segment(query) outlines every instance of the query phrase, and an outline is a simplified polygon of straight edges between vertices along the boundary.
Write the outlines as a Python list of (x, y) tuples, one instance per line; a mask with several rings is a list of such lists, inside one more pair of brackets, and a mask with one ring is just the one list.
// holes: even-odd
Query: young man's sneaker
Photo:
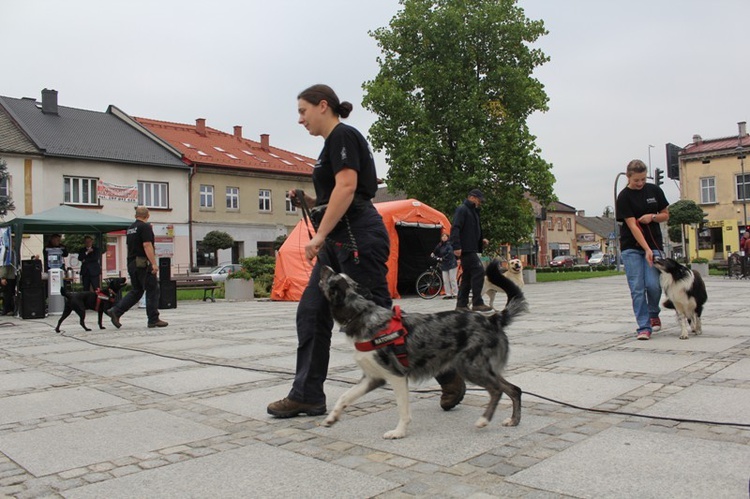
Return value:
[(660, 330), (662, 326), (660, 319), (661, 318), (655, 317), (657, 318), (651, 318), (650, 321), (652, 332), (656, 332)]
[(468, 307), (464, 306), (456, 306), (455, 311), (462, 312), (469, 312), (471, 311)]
[(639, 340), (650, 340), (651, 335), (651, 331), (645, 330), (637, 333), (637, 335), (636, 339)]
[(326, 404), (308, 404), (292, 400), (288, 398), (285, 398), (267, 405), (267, 413), (278, 418), (288, 418), (297, 416), (302, 413), (304, 413), (310, 416), (318, 416), (326, 413)]
[(110, 309), (109, 310), (105, 310), (104, 313), (105, 314), (109, 317), (110, 317), (112, 323), (115, 327), (119, 329), (121, 326), (121, 324), (119, 320), (119, 316)]
[(148, 327), (150, 328), (159, 327), (164, 327), (168, 326), (168, 322), (161, 320), (159, 320), (153, 323), (148, 323)]

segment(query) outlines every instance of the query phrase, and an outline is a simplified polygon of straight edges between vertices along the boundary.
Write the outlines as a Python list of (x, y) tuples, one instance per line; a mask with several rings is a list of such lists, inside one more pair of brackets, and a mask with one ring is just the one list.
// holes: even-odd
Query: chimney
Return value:
[(206, 131), (205, 124), (206, 120), (203, 118), (200, 118), (196, 119), (196, 131), (200, 136), (205, 137), (206, 137)]
[(748, 135), (747, 132), (746, 123), (747, 122), (743, 121), (742, 122), (738, 122), (738, 125), (739, 137), (742, 138), (746, 137)]
[(696, 145), (700, 145), (704, 142), (703, 141), (702, 137), (698, 134), (694, 134), (693, 137), (693, 143)]
[(269, 143), (269, 134), (261, 134), (261, 148), (262, 150), (267, 152), (270, 150)]
[(577, 212), (577, 216), (581, 217), (585, 217), (585, 210), (578, 210)]
[(46, 88), (42, 90), (42, 113), (47, 114), (58, 115), (58, 101), (57, 97), (58, 93), (56, 90), (46, 89)]
[(242, 138), (242, 126), (236, 125), (234, 127), (234, 137), (239, 140), (243, 139)]

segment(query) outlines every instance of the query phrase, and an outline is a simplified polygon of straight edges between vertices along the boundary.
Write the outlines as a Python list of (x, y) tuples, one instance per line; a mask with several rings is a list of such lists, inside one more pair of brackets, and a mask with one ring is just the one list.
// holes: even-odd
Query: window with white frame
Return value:
[(568, 218), (566, 218), (566, 229), (567, 231), (571, 231), (572, 229), (572, 219)]
[(712, 204), (716, 203), (716, 192), (715, 177), (706, 177), (700, 179), (700, 199), (702, 204)]
[(11, 182), (10, 179), (10, 175), (0, 178), (0, 196), (7, 197), (11, 197), (11, 190), (10, 186)]
[(271, 191), (266, 189), (259, 189), (259, 211), (264, 212), (270, 212), (272, 208), (271, 199)]
[(150, 208), (169, 208), (168, 189), (168, 183), (142, 181), (138, 181), (138, 204)]
[(742, 175), (736, 175), (736, 190), (737, 200), (740, 201), (750, 199), (750, 174), (746, 174)]
[(285, 201), (285, 208), (287, 213), (296, 213), (297, 211), (297, 207), (293, 204), (288, 192), (286, 192)]
[(64, 203), (68, 204), (91, 205), (98, 205), (97, 188), (98, 179), (94, 178), (76, 177), (64, 177), (63, 181), (64, 189)]
[(231, 187), (227, 186), (226, 189), (226, 208), (230, 210), (239, 210), (239, 187)]
[(200, 194), (199, 198), (200, 208), (205, 208), (209, 209), (214, 208), (214, 185), (205, 185), (201, 184), (200, 187)]

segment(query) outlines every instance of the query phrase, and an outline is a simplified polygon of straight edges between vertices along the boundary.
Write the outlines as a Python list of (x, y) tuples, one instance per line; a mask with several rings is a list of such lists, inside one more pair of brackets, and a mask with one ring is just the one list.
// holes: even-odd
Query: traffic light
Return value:
[(663, 184), (663, 172), (660, 168), (656, 168), (654, 172), (654, 181), (655, 185), (659, 186)]

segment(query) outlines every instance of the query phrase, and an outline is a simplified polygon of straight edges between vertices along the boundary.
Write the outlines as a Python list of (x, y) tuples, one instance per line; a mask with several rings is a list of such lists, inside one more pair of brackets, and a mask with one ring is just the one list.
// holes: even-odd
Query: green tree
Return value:
[(371, 32), (382, 50), (379, 75), (364, 84), (364, 106), (379, 116), (370, 130), (370, 139), (375, 150), (384, 150), (389, 166), (388, 185), (423, 201), (450, 215), (472, 187), (484, 190), (486, 202), (483, 206), (483, 226), (486, 236), (495, 243), (528, 241), (535, 222), (531, 205), (525, 194), (530, 192), (543, 206), (554, 200), (551, 165), (543, 160), (526, 123), (527, 118), (535, 111), (546, 111), (548, 98), (541, 83), (532, 76), (534, 69), (549, 60), (541, 50), (532, 48), (533, 42), (547, 33), (542, 22), (527, 19), (515, 0), (401, 0), (402, 8), (386, 27)]
[(234, 242), (233, 238), (227, 233), (222, 231), (209, 231), (204, 237), (201, 243), (205, 249), (214, 253), (215, 260), (218, 262), (218, 258), (217, 254), (218, 250), (231, 248), (233, 246)]
[[(10, 211), (16, 210), (11, 195), (8, 189), (8, 195), (2, 195), (0, 192), (0, 216), (4, 217)], [(0, 157), (0, 182), (3, 186), (7, 186), (8, 179), (10, 175), (7, 169), (7, 163)]]
[[(686, 199), (682, 199), (669, 206), (668, 234), (671, 241), (683, 241), (684, 232), (684, 226), (692, 224), (700, 224), (707, 215), (694, 201)], [(682, 251), (687, 251), (684, 247)]]

